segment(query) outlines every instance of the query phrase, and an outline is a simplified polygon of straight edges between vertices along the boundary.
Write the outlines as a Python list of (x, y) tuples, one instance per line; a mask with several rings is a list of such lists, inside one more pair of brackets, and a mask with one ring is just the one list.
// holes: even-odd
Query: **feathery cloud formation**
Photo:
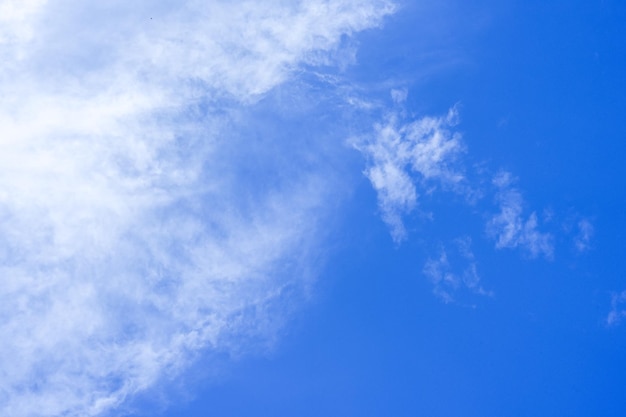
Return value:
[[(245, 156), (248, 138), (240, 129), (242, 108), (257, 106), (261, 97), (287, 80), (300, 65), (328, 63), (342, 36), (376, 25), (393, 9), (387, 2), (360, 0), (298, 2), (149, 2), (0, 1), (0, 56), (4, 62), (0, 72), (0, 255), (0, 328), (4, 342), (0, 348), (0, 412), (12, 416), (95, 416), (121, 404), (127, 398), (182, 370), (203, 349), (226, 351), (238, 348), (238, 339), (269, 338), (274, 330), (267, 317), (271, 310), (280, 310), (285, 297), (307, 290), (307, 254), (316, 239), (316, 221), (323, 213), (327, 176), (313, 170), (287, 179), (280, 178), (263, 193), (255, 193), (255, 184), (237, 168), (247, 160), (230, 150), (239, 146)], [(293, 138), (269, 138), (276, 147)]]
[(496, 198), (500, 212), (491, 219), (488, 224), (488, 231), (496, 240), (496, 248), (521, 248), (533, 257), (542, 255), (550, 259), (553, 255), (553, 246), (551, 234), (539, 231), (537, 216), (533, 211), (527, 219), (523, 217), (524, 201), (520, 191), (513, 186), (513, 180), (511, 174), (507, 172), (501, 172), (494, 178), (493, 183), (498, 189)]
[[(461, 196), (466, 204), (482, 212), (487, 219), (485, 227), (488, 236), (495, 241), (495, 249), (518, 248), (534, 259), (541, 255), (551, 260), (554, 252), (553, 235), (540, 230), (536, 213), (532, 212), (528, 217), (524, 216), (525, 202), (510, 173), (501, 171), (484, 186), (485, 172), (476, 172), (478, 178), (473, 180), (464, 166), (467, 161), (462, 157), (467, 150), (459, 132), (453, 131), (459, 119), (457, 110), (453, 106), (445, 116), (437, 117), (427, 116), (403, 123), (402, 112), (390, 113), (382, 123), (375, 124), (372, 133), (352, 141), (352, 145), (365, 156), (367, 167), (364, 173), (376, 192), (381, 218), (388, 225), (393, 242), (399, 243), (409, 237), (405, 227), (405, 218), (417, 209), (419, 199), (436, 191), (450, 191)], [(464, 289), (479, 295), (493, 295), (482, 288), (471, 248), (471, 238), (467, 237), (452, 242), (466, 266), (461, 273), (449, 262), (449, 252), (443, 247), (437, 257), (428, 259), (422, 271), (434, 286), (434, 293), (445, 302), (455, 301), (455, 292)], [(580, 251), (589, 244), (593, 228), (589, 222), (582, 221), (578, 224), (580, 232), (576, 239), (576, 246)], [(400, 105), (406, 100), (407, 90), (392, 90), (391, 95), (396, 105)], [(483, 201), (479, 208), (477, 204), (486, 195), (493, 195), (497, 214), (493, 214), (493, 203)]]
[[(444, 248), (442, 248), (438, 257), (428, 259), (423, 269), (424, 274), (429, 278), (433, 285), (433, 293), (446, 303), (457, 301), (457, 293), (464, 291), (468, 291), (472, 294), (486, 296), (493, 296), (493, 292), (485, 290), (480, 283), (481, 279), (478, 273), (477, 263), (473, 252), (471, 248), (472, 242), (471, 237), (465, 236), (454, 240), (455, 253), (461, 262), (451, 263), (449, 259), (449, 252)], [(459, 268), (458, 263), (462, 263), (462, 267)]]
[(383, 220), (389, 225), (393, 240), (398, 243), (407, 238), (407, 234), (402, 217), (416, 209), (419, 194), (417, 189), (431, 184), (447, 187), (453, 187), (464, 179), (463, 174), (455, 169), (454, 162), (464, 148), (459, 134), (450, 130), (456, 123), (458, 114), (456, 109), (452, 108), (445, 117), (426, 117), (403, 124), (398, 120), (398, 116), (393, 114), (383, 123), (377, 124), (371, 137), (354, 142), (354, 147), (363, 153), (367, 161), (368, 166), (364, 172), (377, 193), (379, 207)]
[(611, 310), (608, 315), (606, 319), (606, 323), (610, 326), (619, 324), (626, 316), (626, 291), (622, 291), (621, 293), (613, 293), (611, 299)]

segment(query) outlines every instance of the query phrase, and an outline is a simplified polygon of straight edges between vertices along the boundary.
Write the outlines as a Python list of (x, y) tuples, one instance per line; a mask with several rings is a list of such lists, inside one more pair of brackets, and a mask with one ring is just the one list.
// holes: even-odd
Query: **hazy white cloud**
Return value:
[(626, 316), (626, 290), (620, 293), (616, 293), (612, 294), (611, 305), (611, 310), (608, 315), (606, 319), (606, 323), (610, 326), (619, 324)]
[(460, 285), (460, 278), (450, 271), (447, 254), (443, 249), (438, 258), (432, 258), (427, 261), (423, 269), (424, 274), (430, 279), (434, 287), (433, 292), (445, 302), (452, 302), (454, 299), (451, 293), (458, 289)]
[(528, 217), (524, 217), (524, 200), (520, 191), (513, 186), (514, 180), (509, 172), (501, 172), (493, 178), (493, 183), (497, 188), (496, 200), (500, 211), (491, 218), (487, 226), (488, 232), (496, 241), (496, 248), (522, 248), (533, 257), (541, 255), (550, 258), (553, 254), (553, 238), (551, 234), (539, 231), (537, 216), (533, 211)]
[(593, 237), (595, 230), (593, 225), (590, 220), (586, 219), (580, 219), (577, 224), (577, 233), (574, 239), (574, 246), (578, 252), (585, 252), (591, 248), (591, 240)]
[[(375, 126), (373, 135), (353, 142), (354, 147), (363, 153), (367, 160), (367, 167), (365, 173), (377, 193), (379, 207), (383, 219), (390, 227), (393, 240), (399, 242), (407, 237), (402, 217), (414, 210), (417, 206), (419, 193), (432, 183), (447, 186), (453, 186), (461, 182), (464, 178), (462, 174), (454, 168), (454, 163), (458, 156), (464, 149), (460, 134), (450, 130), (457, 124), (457, 110), (453, 107), (445, 117), (426, 117), (404, 124), (395, 114), (388, 117), (386, 121)], [(403, 100), (402, 93), (394, 90), (394, 101)]]
[(390, 93), (392, 98), (393, 102), (397, 104), (401, 104), (405, 102), (407, 100), (408, 94), (408, 89), (404, 88), (400, 89), (392, 89)]
[(0, 45), (15, 44), (30, 40), (33, 35), (30, 23), (32, 20), (42, 8), (46, 4), (47, 0), (4, 0), (0, 2)]
[[(248, 162), (249, 140), (238, 126), (246, 124), (244, 106), (252, 109), (263, 95), (287, 79), (298, 66), (331, 62), (342, 35), (377, 25), (393, 8), (385, 2), (361, 0), (330, 1), (207, 2), (191, 1), (135, 2), (22, 1), (0, 0), (0, 127), (0, 272), (3, 278), (0, 288), (0, 414), (14, 416), (94, 416), (121, 404), (127, 398), (182, 370), (202, 348), (223, 351), (239, 349), (239, 339), (270, 339), (275, 328), (267, 314), (287, 309), (284, 298), (306, 294), (309, 278), (307, 256), (315, 248), (316, 222), (324, 215), (322, 204), (327, 198), (328, 173), (310, 170), (276, 180), (260, 194), (256, 183), (239, 166)], [(268, 138), (278, 148), (288, 138)], [(274, 158), (270, 152), (257, 158)]]
[[(452, 251), (448, 251), (444, 248), (442, 248), (438, 257), (428, 259), (423, 269), (423, 273), (429, 278), (433, 285), (433, 293), (446, 303), (459, 301), (459, 297), (468, 292), (475, 295), (493, 296), (493, 292), (485, 290), (481, 284), (481, 278), (478, 272), (477, 263), (473, 252), (471, 248), (472, 242), (470, 237), (467, 236), (455, 239)], [(454, 255), (455, 261), (450, 261), (450, 254)]]

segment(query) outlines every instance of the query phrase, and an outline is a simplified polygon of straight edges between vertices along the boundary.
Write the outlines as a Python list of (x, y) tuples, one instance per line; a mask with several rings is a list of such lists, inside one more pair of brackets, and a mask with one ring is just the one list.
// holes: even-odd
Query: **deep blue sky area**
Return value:
[[(379, 28), (357, 35), (358, 51), (355, 65), (345, 70), (355, 83), (379, 85), (371, 90), (382, 97), (391, 88), (408, 88), (407, 110), (414, 115), (443, 112), (458, 102), (461, 120), (458, 127), (468, 148), (468, 164), (512, 171), (531, 211), (553, 213), (552, 227), (558, 231), (553, 259), (534, 259), (512, 249), (495, 249), (487, 236), (478, 209), (459, 215), (463, 203), (448, 195), (423, 202), (435, 213), (432, 221), (415, 216), (409, 219), (410, 239), (395, 246), (376, 212), (376, 198), (364, 176), (351, 200), (341, 230), (331, 235), (341, 246), (324, 268), (313, 303), (297, 314), (274, 351), (265, 357), (245, 358), (235, 364), (225, 381), (201, 387), (189, 404), (174, 407), (165, 415), (190, 416), (617, 416), (626, 415), (626, 333), (623, 327), (606, 324), (612, 294), (626, 288), (624, 260), (625, 142), (626, 4), (616, 1), (478, 1), (474, 2), (444, 1), (433, 7), (407, 2)], [(468, 303), (445, 303), (433, 295), (432, 286), (422, 271), (424, 263), (446, 239), (471, 234), (483, 282), (495, 295), (473, 299)], [(583, 217), (592, 219), (595, 233), (589, 251), (577, 253), (563, 231)]]

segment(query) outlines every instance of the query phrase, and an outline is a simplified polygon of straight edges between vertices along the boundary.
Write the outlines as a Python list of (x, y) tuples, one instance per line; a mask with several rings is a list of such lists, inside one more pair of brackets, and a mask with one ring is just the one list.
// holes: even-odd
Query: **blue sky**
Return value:
[(623, 416), (625, 412), (626, 281), (624, 277), (624, 135), (626, 48), (626, 6), (616, 1), (492, 1), (392, 2), (373, 0), (230, 2), (175, 1), (86, 3), (73, 0), (0, 0), (0, 332), (0, 414), (15, 417), (90, 416), (416, 416)]

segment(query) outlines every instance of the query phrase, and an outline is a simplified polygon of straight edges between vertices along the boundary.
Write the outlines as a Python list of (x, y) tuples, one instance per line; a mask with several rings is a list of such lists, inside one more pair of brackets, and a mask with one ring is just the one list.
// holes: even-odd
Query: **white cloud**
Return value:
[(460, 285), (460, 281), (459, 277), (450, 271), (447, 254), (443, 249), (437, 259), (429, 259), (426, 263), (423, 269), (424, 274), (430, 279), (434, 287), (434, 293), (442, 299), (446, 303), (454, 301), (452, 294)]
[(619, 324), (626, 316), (626, 290), (620, 293), (616, 293), (612, 294), (611, 305), (611, 310), (608, 315), (606, 319), (606, 323), (610, 326)]
[(496, 248), (522, 248), (533, 257), (541, 255), (550, 258), (553, 254), (553, 239), (551, 234), (539, 231), (536, 213), (532, 213), (525, 219), (524, 214), (524, 201), (520, 191), (512, 185), (514, 181), (510, 173), (506, 172), (501, 172), (493, 178), (493, 183), (498, 189), (496, 197), (500, 212), (492, 217), (488, 223), (487, 228), (489, 233), (496, 241)]
[(481, 278), (478, 273), (478, 269), (474, 254), (471, 248), (472, 242), (471, 237), (465, 236), (454, 240), (454, 250), (451, 254), (456, 255), (457, 260), (454, 262), (449, 261), (451, 252), (442, 247), (438, 257), (428, 259), (423, 269), (423, 273), (429, 278), (433, 285), (433, 293), (446, 303), (454, 302), (458, 302), (460, 297), (465, 298), (464, 293), (486, 296), (493, 296), (493, 292), (485, 290), (480, 283)]
[(30, 40), (33, 36), (32, 29), (30, 22), (44, 6), (47, 0), (3, 0), (0, 4), (0, 45), (5, 45), (10, 43), (14, 44)]
[(407, 100), (408, 94), (408, 89), (404, 88), (400, 89), (392, 89), (390, 94), (392, 99), (394, 103), (398, 104), (402, 104), (403, 103)]
[(390, 116), (386, 122), (375, 126), (375, 132), (371, 137), (353, 142), (354, 146), (368, 159), (368, 166), (364, 172), (377, 192), (379, 208), (383, 219), (390, 227), (393, 240), (399, 242), (407, 237), (402, 217), (415, 209), (419, 194), (418, 189), (434, 182), (446, 186), (453, 186), (463, 180), (464, 176), (453, 167), (453, 163), (464, 148), (459, 134), (450, 130), (457, 122), (457, 110), (453, 107), (445, 117), (425, 117), (412, 122), (402, 124), (396, 115)]
[(594, 227), (590, 220), (586, 219), (580, 219), (577, 224), (578, 232), (574, 239), (574, 246), (578, 252), (585, 252), (591, 248), (591, 240), (595, 232)]
[[(300, 65), (327, 62), (343, 35), (377, 25), (392, 8), (385, 2), (359, 0), (329, 1), (208, 2), (79, 2), (71, 0), (17, 2), (0, 0), (0, 55), (4, 63), (0, 72), (0, 268), (3, 281), (0, 290), (0, 414), (14, 416), (96, 416), (185, 367), (201, 349), (237, 350), (240, 338), (270, 339), (275, 326), (266, 318), (270, 311), (288, 308), (282, 301), (291, 294), (305, 293), (308, 283), (308, 254), (316, 240), (316, 223), (323, 214), (322, 203), (327, 198), (326, 174), (314, 170), (278, 180), (263, 193), (256, 192), (256, 184), (236, 168), (247, 160), (230, 151), (236, 147), (246, 154), (249, 139), (238, 134), (242, 105), (250, 106), (286, 79)], [(284, 138), (271, 139), (277, 148)]]

